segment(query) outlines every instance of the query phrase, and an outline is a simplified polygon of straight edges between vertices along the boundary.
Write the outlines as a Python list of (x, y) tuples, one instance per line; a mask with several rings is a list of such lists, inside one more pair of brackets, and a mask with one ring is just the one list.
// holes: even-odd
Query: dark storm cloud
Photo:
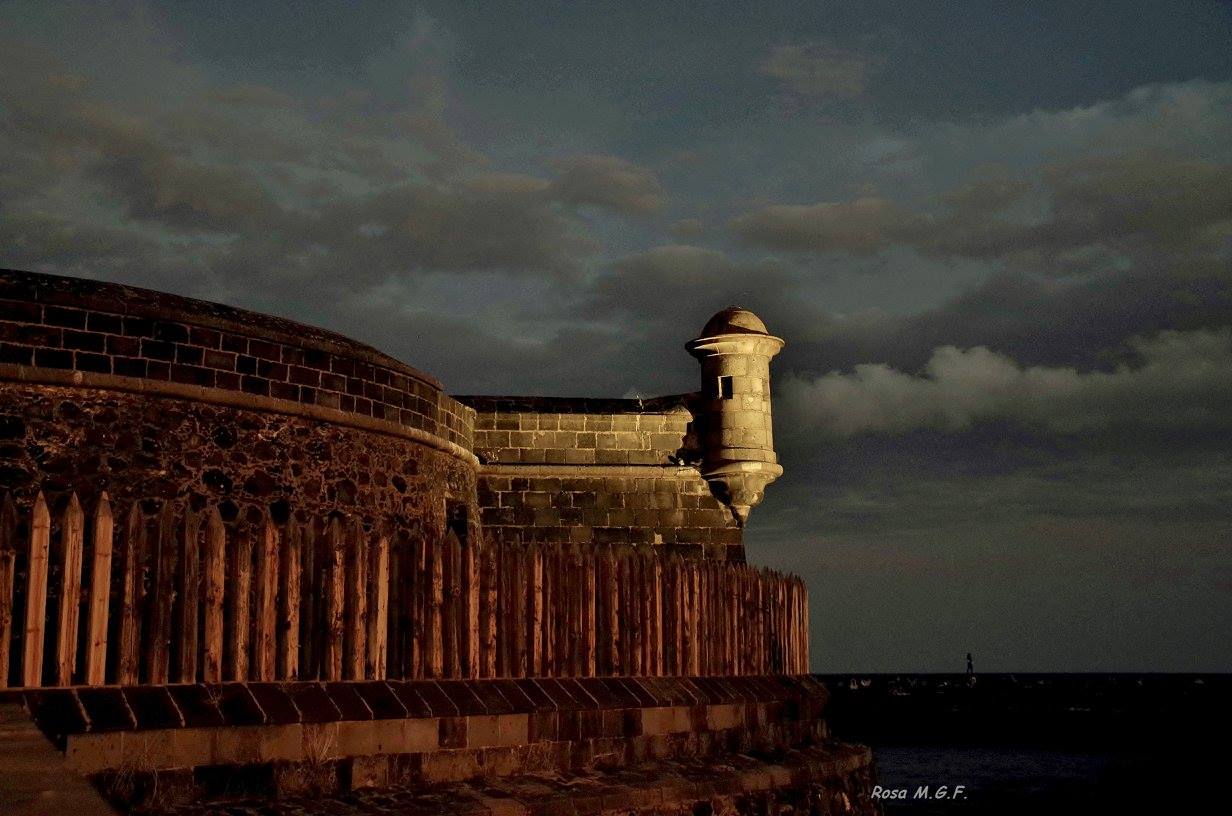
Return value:
[(1032, 187), (1023, 181), (1005, 180), (974, 182), (940, 195), (932, 212), (913, 211), (881, 196), (867, 196), (850, 201), (800, 205), (772, 205), (735, 217), (729, 227), (748, 243), (775, 249), (869, 255), (900, 244), (937, 258), (1006, 259), (1030, 260), (1036, 269), (1057, 274), (1088, 270), (1081, 251), (1096, 250), (1103, 254), (1144, 252), (1149, 250), (1198, 252), (1225, 249), (1232, 238), (1232, 166), (1150, 151), (1114, 156), (1093, 156), (1039, 167), (1041, 192), (1050, 209), (1047, 218), (1034, 223), (1008, 218), (1004, 211), (1027, 196)]
[(1224, 262), (1195, 260), (1181, 265), (1147, 265), (1131, 272), (1098, 274), (1082, 280), (1059, 281), (1021, 273), (1002, 273), (934, 308), (911, 315), (870, 320), (845, 333), (861, 358), (834, 359), (835, 367), (847, 368), (856, 363), (876, 360), (909, 370), (920, 368), (935, 347), (946, 345), (965, 347), (985, 345), (1026, 365), (1069, 366), (1089, 370), (1126, 360), (1122, 350), (1130, 337), (1170, 329), (1187, 330), (1232, 325), (1232, 276)]
[[(1144, 86), (1115, 99), (1062, 111), (1036, 111), (997, 122), (954, 123), (924, 128), (897, 150), (910, 161), (872, 165), (869, 182), (858, 196), (802, 203), (767, 203), (732, 217), (728, 229), (747, 245), (781, 251), (871, 258), (895, 248), (910, 249), (924, 258), (1002, 263), (1044, 275), (1072, 275), (1158, 263), (1164, 258), (1228, 257), (1232, 248), (1232, 155), (1226, 135), (1232, 128), (1232, 84), (1197, 81), (1171, 86)], [(903, 186), (903, 177), (915, 183), (913, 195), (891, 195), (884, 191)], [(920, 155), (930, 155), (930, 165), (920, 166)], [(949, 169), (948, 180), (936, 174), (941, 167)]]
[(87, 225), (72, 220), (48, 214), (33, 215), (5, 214), (0, 219), (0, 242), (5, 248), (5, 263), (15, 268), (28, 269), (51, 267), (68, 274), (75, 274), (90, 277), (108, 270), (121, 271), (135, 263), (147, 270), (157, 265), (161, 252), (161, 245), (129, 230)]
[(556, 159), (550, 163), (559, 174), (550, 187), (550, 195), (569, 204), (587, 204), (605, 208), (621, 213), (638, 214), (660, 210), (664, 204), (664, 191), (657, 177), (650, 170), (614, 156), (588, 155)]
[(670, 230), (673, 237), (684, 240), (697, 239), (706, 233), (706, 226), (700, 219), (692, 218), (685, 218), (672, 223)]
[[(662, 325), (675, 309), (687, 308), (692, 295), (700, 291), (711, 293), (713, 301), (752, 298), (763, 301), (780, 295), (792, 279), (786, 271), (772, 263), (741, 264), (719, 251), (691, 245), (665, 245), (618, 259), (594, 286), (592, 314), (624, 314), (635, 320)], [(700, 303), (696, 307), (703, 323), (709, 314), (701, 314), (712, 304)]]
[(782, 45), (775, 47), (758, 69), (760, 74), (779, 80), (792, 92), (807, 97), (856, 97), (866, 91), (869, 60), (866, 56), (826, 41), (816, 41), (803, 44)]
[(405, 269), (423, 267), (439, 270), (503, 269), (543, 274), (571, 272), (578, 258), (594, 250), (594, 242), (552, 208), (540, 180), (510, 176), (480, 177), (449, 190), (427, 185), (404, 185), (383, 190), (367, 197), (326, 208), (322, 214), (323, 238), (342, 252), (363, 252), (367, 246), (389, 258), (388, 264)]
[[(447, 182), (439, 179), (439, 157), (462, 155), (444, 135), (445, 123), (409, 111), (364, 114), (362, 100), (343, 100), (334, 111), (314, 111), (271, 89), (250, 85), (212, 89), (190, 104), (145, 117), (92, 97), (86, 80), (57, 74), (49, 57), (27, 52), (26, 76), (12, 75), (4, 89), (6, 140), (19, 170), (5, 200), (19, 244), (36, 245), (58, 229), (41, 204), (48, 188), (105, 196), (128, 217), (148, 227), (140, 242), (148, 246), (163, 241), (171, 253), (184, 249), (173, 241), (189, 234), (223, 241), (205, 255), (223, 277), (236, 259), (276, 256), (282, 274), (328, 282), (327, 269), (345, 268), (372, 281), (417, 268), (450, 271), (491, 270), (528, 274), (570, 275), (599, 247), (570, 209), (583, 204), (629, 215), (661, 208), (664, 192), (652, 172), (612, 156), (588, 155), (551, 160), (559, 175), (550, 179), (474, 169)], [(484, 164), (473, 153), (459, 167)]]
[[(697, 366), (681, 348), (721, 306), (751, 307), (788, 343), (774, 365), (778, 449), (786, 470), (755, 514), (747, 536), (750, 558), (803, 573), (812, 585), (817, 669), (949, 669), (947, 651), (989, 654), (988, 669), (1228, 668), (1197, 621), (1227, 616), (1231, 595), (1203, 578), (1229, 566), (1218, 544), (1228, 524), (1232, 197), (1232, 17), (1219, 5), (1135, 4), (1133, 14), (1083, 2), (1056, 9), (1044, 27), (1035, 8), (949, 3), (786, 4), (702, 12), (668, 4), (605, 6), (602, 27), (586, 3), (551, 3), (534, 16), (522, 4), (434, 4), (375, 3), (259, 6), (8, 4), (0, 79), (0, 265), (114, 279), (281, 314), (352, 334), (440, 377), (452, 392), (612, 395), (673, 393), (696, 388)], [(1171, 626), (1172, 643), (1152, 637), (1156, 620)], [(1100, 615), (1111, 607), (1131, 622), (1120, 628)]]
[[(615, 260), (594, 282), (587, 292), (582, 312), (588, 317), (620, 322), (627, 340), (624, 367), (637, 375), (644, 388), (694, 389), (697, 375), (695, 363), (680, 350), (719, 308), (735, 304), (752, 310), (763, 317), (775, 332), (794, 339), (817, 331), (834, 320), (825, 310), (800, 298), (800, 275), (789, 267), (771, 260), (737, 261), (720, 251), (691, 245), (664, 245)], [(647, 355), (647, 349), (664, 349), (662, 354)]]
[[(480, 154), (460, 149), (445, 122), (420, 110), (372, 110), (363, 94), (307, 105), (266, 87), (251, 84), (209, 89), (152, 112), (134, 112), (94, 94), (88, 80), (65, 72), (58, 59), (37, 49), (21, 48), (3, 86), (3, 145), (7, 154), (4, 204), (13, 261), (43, 266), (57, 256), (52, 243), (72, 216), (49, 204), (57, 198), (104, 201), (128, 219), (127, 238), (98, 211), (77, 213), (75, 230), (113, 238), (97, 259), (107, 263), (123, 245), (141, 245), (142, 255), (130, 257), (133, 275), (145, 275), (160, 244), (168, 256), (184, 252), (186, 238), (203, 239), (196, 253), (219, 276), (265, 274), (329, 283), (329, 269), (350, 269), (350, 285), (416, 269), (455, 271), (487, 270), (550, 275), (571, 275), (598, 246), (570, 209), (583, 203), (620, 213), (642, 213), (662, 206), (662, 189), (650, 171), (612, 156), (588, 155), (552, 161), (560, 175), (549, 179), (484, 171)], [(442, 156), (454, 162), (450, 180), (440, 177)], [(256, 257), (268, 262), (241, 272), (237, 267)], [(96, 242), (83, 242), (78, 253), (87, 258)]]
[(868, 255), (888, 248), (891, 244), (901, 242), (904, 234), (911, 229), (912, 217), (886, 198), (879, 196), (869, 196), (848, 202), (826, 202), (810, 205), (771, 205), (734, 218), (729, 227), (742, 238), (752, 244), (778, 249), (824, 252), (843, 251), (858, 255)]

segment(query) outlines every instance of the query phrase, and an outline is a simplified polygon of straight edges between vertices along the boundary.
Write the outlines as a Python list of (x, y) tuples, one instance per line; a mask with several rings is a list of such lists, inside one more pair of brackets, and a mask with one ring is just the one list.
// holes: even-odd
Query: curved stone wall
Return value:
[(476, 458), (470, 453), (474, 411), (441, 392), (438, 381), (373, 349), (324, 330), (209, 303), (114, 284), (0, 270), (0, 488), (26, 503), (37, 492), (95, 494), (107, 489), (118, 504), (144, 499), (219, 503), (229, 521), (256, 521), (265, 510), (282, 519), (292, 510), (315, 517), (337, 511), (374, 521), (386, 517), (443, 527), (445, 496), (474, 507)]
[(371, 348), (334, 333), (290, 321), (202, 301), (115, 284), (0, 269), (0, 363), (42, 370), (70, 371), (144, 381), (146, 391), (157, 391), (156, 383), (201, 387), (294, 403), (397, 424), (470, 448), (472, 412), (442, 392), (437, 380)]
[(302, 522), (335, 511), (371, 520), (437, 518), (446, 494), (464, 499), (475, 496), (475, 470), (455, 456), (411, 439), (281, 413), (251, 410), (171, 398), (155, 398), (105, 389), (5, 383), (0, 389), (0, 490), (12, 490), (20, 500), (28, 500), (40, 489), (52, 496), (74, 491), (86, 497), (107, 490), (116, 506), (127, 507), (133, 500), (181, 500), (198, 510), (207, 503), (218, 505), (225, 521), (258, 524), (265, 508), (280, 522), (294, 509)]

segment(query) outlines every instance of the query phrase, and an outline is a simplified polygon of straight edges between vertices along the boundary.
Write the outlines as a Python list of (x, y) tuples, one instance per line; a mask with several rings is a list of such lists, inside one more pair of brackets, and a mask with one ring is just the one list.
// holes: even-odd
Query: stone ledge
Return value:
[[(555, 713), (572, 715), (557, 722), (571, 723), (607, 711), (687, 710), (695, 728), (707, 722), (726, 723), (737, 715), (734, 706), (757, 704), (770, 721), (820, 718), (828, 695), (823, 685), (808, 675), (768, 675), (764, 676), (535, 678), (470, 680), (233, 682), (218, 684), (173, 684), (162, 686), (104, 686), (0, 691), (0, 700), (22, 700), (44, 733), (62, 748), (70, 735), (230, 726), (266, 726), (428, 718), (446, 721), (482, 716)], [(527, 728), (552, 727), (545, 721), (537, 726), (531, 717)]]
[(671, 478), (692, 481), (700, 478), (700, 473), (695, 466), (670, 463), (631, 464), (569, 464), (565, 463), (492, 461), (481, 464), (479, 473), (483, 476), (503, 476), (529, 478), (640, 478), (660, 479)]
[(639, 399), (627, 398), (603, 398), (524, 396), (455, 395), (455, 399), (480, 413), (575, 414), (666, 414), (679, 411), (688, 411), (688, 405), (697, 398), (696, 392)]
[[(89, 279), (0, 268), (0, 296), (12, 310), (23, 310), (15, 317), (23, 322), (41, 323), (43, 308), (57, 309), (61, 312), (79, 313), (82, 327), (88, 328), (87, 313), (98, 313), (96, 317), (139, 317), (156, 324), (185, 324), (256, 337), (306, 349), (317, 348), (390, 368), (440, 391), (441, 385), (436, 379), (372, 347), (329, 330), (270, 315), (253, 312), (225, 305), (148, 289)], [(62, 320), (54, 325), (76, 325), (70, 320)]]
[[(407, 439), (449, 454), (473, 466), (478, 466), (478, 458), (465, 447), (433, 432), (394, 420), (341, 410), (337, 408), (233, 390), (190, 384), (111, 374), (62, 369), (33, 367), (0, 362), (0, 380), (32, 385), (48, 385), (73, 388), (88, 388), (129, 393), (301, 417)], [(432, 421), (429, 417), (415, 414), (422, 425)]]
[(723, 744), (736, 741), (781, 743), (783, 735), (812, 739), (822, 735), (818, 720), (805, 723), (766, 717), (764, 704), (740, 704), (730, 723), (693, 722), (695, 709), (687, 707), (636, 709), (611, 712), (615, 717), (549, 715), (546, 726), (541, 716), (532, 732), (528, 714), (251, 726), (236, 726), (70, 734), (64, 742), (67, 767), (84, 775), (119, 768), (159, 770), (205, 766), (237, 766), (267, 763), (311, 763), (320, 759), (367, 758), (415, 755), (426, 761), (446, 761), (455, 769), (480, 761), (480, 749), (549, 747), (563, 742), (573, 748), (604, 741), (620, 755), (671, 756), (670, 746), (681, 739), (706, 739)]
[(20, 705), (13, 703), (0, 704), (0, 814), (7, 816), (42, 816), (53, 813), (70, 813), (76, 816), (112, 816), (113, 812), (95, 790), (80, 776), (72, 771), (47, 742)]

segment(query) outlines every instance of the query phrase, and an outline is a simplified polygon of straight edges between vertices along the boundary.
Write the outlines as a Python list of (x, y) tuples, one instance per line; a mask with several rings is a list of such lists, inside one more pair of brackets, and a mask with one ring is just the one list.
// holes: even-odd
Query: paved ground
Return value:
[(63, 757), (32, 722), (23, 705), (16, 703), (2, 703), (0, 707), (0, 813), (4, 816), (113, 816), (114, 812), (107, 806), (102, 798), (84, 778), (65, 768)]

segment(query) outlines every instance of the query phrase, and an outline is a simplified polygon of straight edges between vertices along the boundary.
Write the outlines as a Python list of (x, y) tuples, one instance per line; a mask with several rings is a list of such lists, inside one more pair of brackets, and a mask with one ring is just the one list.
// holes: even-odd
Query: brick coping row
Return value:
[(349, 721), (480, 716), (563, 711), (709, 706), (736, 703), (781, 704), (791, 709), (793, 719), (819, 717), (828, 695), (823, 684), (805, 674), (719, 677), (659, 677), (537, 678), (474, 680), (232, 682), (216, 684), (72, 687), (0, 692), (0, 700), (21, 698), (40, 728), (58, 745), (73, 734), (156, 729), (303, 724)]
[(245, 334), (253, 334), (285, 344), (310, 349), (314, 348), (347, 355), (396, 370), (439, 390), (443, 387), (437, 379), (373, 347), (329, 330), (287, 319), (217, 303), (144, 288), (96, 280), (38, 272), (0, 268), (0, 298), (171, 322), (189, 323), (203, 327)]
[(471, 450), (449, 438), (452, 434), (445, 428), (439, 433), (398, 421), (372, 417), (339, 409), (271, 397), (190, 384), (156, 381), (141, 378), (71, 370), (43, 369), (0, 362), (0, 383), (7, 382), (24, 386), (49, 386), (117, 391), (173, 400), (181, 400), (243, 410), (259, 411), (309, 419), (410, 440), (444, 452), (474, 467), (478, 466), (479, 460)]
[(45, 372), (65, 372), (74, 376), (105, 375), (144, 381), (160, 386), (193, 386), (233, 394), (238, 398), (263, 397), (408, 426), (470, 448), (474, 411), (444, 393), (438, 380), (366, 345), (331, 332), (225, 306), (102, 282), (0, 269), (0, 364)]
[(481, 413), (538, 413), (561, 414), (665, 414), (689, 410), (689, 405), (701, 395), (695, 392), (644, 398), (613, 398), (484, 395), (453, 395), (455, 399)]

